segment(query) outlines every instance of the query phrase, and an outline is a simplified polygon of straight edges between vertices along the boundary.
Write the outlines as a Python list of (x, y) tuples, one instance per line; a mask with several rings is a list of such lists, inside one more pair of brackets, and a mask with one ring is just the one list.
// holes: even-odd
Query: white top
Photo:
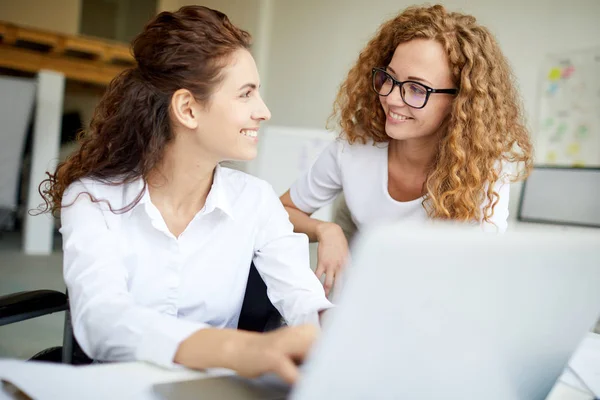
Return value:
[[(390, 195), (388, 189), (388, 143), (349, 144), (346, 140), (337, 139), (326, 148), (307, 172), (291, 186), (290, 195), (293, 202), (300, 210), (311, 214), (331, 202), (343, 189), (345, 199), (353, 220), (359, 231), (369, 225), (389, 222), (396, 220), (414, 223), (425, 223), (430, 220), (422, 204), (423, 198), (405, 202), (396, 201)], [(506, 179), (500, 179), (494, 187), (500, 198), (494, 209), (494, 214), (490, 219), (492, 223), (481, 223), (482, 228), (486, 231), (504, 232), (507, 227), (509, 196), (509, 185)]]
[(117, 361), (142, 360), (170, 367), (179, 344), (192, 333), (205, 327), (236, 328), (252, 260), (265, 281), (270, 300), (289, 324), (318, 323), (318, 311), (331, 307), (321, 284), (309, 267), (308, 241), (305, 235), (295, 234), (286, 212), (270, 185), (247, 174), (218, 166), (205, 205), (177, 239), (169, 231), (159, 211), (152, 203), (147, 190), (138, 204), (130, 211), (120, 214), (111, 212), (105, 202), (93, 203), (83, 192), (88, 192), (98, 199), (107, 199), (116, 210), (130, 203), (143, 187), (142, 179), (129, 184), (112, 186), (88, 179), (74, 182), (64, 194), (63, 205), (75, 203), (61, 211), (64, 258), (64, 277), (68, 288), (75, 336), (84, 351), (93, 359)]

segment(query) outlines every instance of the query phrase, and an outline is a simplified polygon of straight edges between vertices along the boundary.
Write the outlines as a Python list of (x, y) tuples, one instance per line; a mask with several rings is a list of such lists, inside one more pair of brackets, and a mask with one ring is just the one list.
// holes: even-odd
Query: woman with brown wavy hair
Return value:
[[(248, 160), (256, 157), (258, 126), (271, 116), (259, 93), (259, 75), (250, 53), (250, 34), (232, 25), (224, 14), (201, 6), (188, 6), (176, 12), (163, 12), (153, 19), (133, 42), (133, 52), (138, 65), (111, 81), (80, 144), (80, 148), (40, 185), (51, 210), (61, 216), (64, 257), (64, 277), (69, 291), (75, 338), (88, 356), (101, 361), (143, 360), (166, 366), (176, 363), (195, 368), (226, 367), (248, 377), (272, 371), (293, 382), (298, 374), (294, 361), (304, 356), (313, 340), (320, 311), (331, 307), (317, 278), (310, 269), (306, 236), (294, 233), (287, 214), (272, 188), (260, 179), (218, 165), (222, 160)], [(269, 298), (291, 327), (263, 335), (236, 330), (252, 261), (266, 282)]]
[[(319, 241), (317, 277), (326, 274), (325, 287), (328, 293), (348, 254), (348, 243), (339, 225), (309, 218), (312, 213), (333, 200), (342, 190), (353, 222), (359, 230), (369, 225), (393, 220), (420, 223), (433, 220), (451, 220), (479, 224), (484, 230), (505, 231), (507, 224), (510, 180), (519, 178), (528, 172), (531, 162), (531, 146), (508, 63), (491, 33), (471, 16), (447, 11), (442, 5), (429, 7), (411, 7), (383, 24), (364, 49), (339, 90), (332, 117), (337, 117), (342, 134), (340, 138), (326, 149), (307, 173), (281, 197), (297, 232), (307, 233), (311, 241)], [(513, 164), (521, 167), (521, 174), (508, 173)]]

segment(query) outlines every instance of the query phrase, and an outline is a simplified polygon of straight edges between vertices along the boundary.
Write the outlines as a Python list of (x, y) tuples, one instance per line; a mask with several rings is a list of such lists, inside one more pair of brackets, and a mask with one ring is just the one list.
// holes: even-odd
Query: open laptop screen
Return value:
[(535, 167), (523, 187), (519, 210), (519, 221), (542, 222), (560, 224), (600, 227), (600, 168)]

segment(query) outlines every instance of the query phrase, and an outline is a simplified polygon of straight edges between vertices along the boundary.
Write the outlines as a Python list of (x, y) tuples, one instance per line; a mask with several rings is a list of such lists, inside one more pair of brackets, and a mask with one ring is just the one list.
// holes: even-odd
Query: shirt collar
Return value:
[[(123, 197), (122, 201), (124, 206), (127, 206), (139, 198), (139, 201), (126, 213), (130, 216), (132, 215), (134, 210), (142, 205), (150, 201), (148, 190), (144, 180), (142, 177), (141, 177), (131, 182), (126, 184), (123, 191)], [(139, 197), (142, 190), (141, 197)]]
[(224, 178), (224, 174), (221, 166), (217, 165), (215, 169), (212, 186), (207, 197), (204, 209), (207, 214), (213, 211), (217, 208), (224, 212), (226, 214), (232, 219), (234, 219), (233, 208), (231, 204), (231, 198), (229, 188), (229, 184)]
[[(230, 200), (231, 198), (229, 189), (229, 184), (226, 180), (221, 166), (217, 165), (214, 172), (213, 179), (213, 183), (209, 192), (204, 206), (201, 212), (208, 214), (218, 208), (232, 219), (234, 219), (233, 207)], [(130, 216), (136, 208), (151, 202), (148, 187), (145, 183), (144, 178), (140, 178), (128, 184), (124, 191), (124, 204), (126, 205), (134, 201), (143, 189), (142, 195), (138, 203), (128, 212)]]

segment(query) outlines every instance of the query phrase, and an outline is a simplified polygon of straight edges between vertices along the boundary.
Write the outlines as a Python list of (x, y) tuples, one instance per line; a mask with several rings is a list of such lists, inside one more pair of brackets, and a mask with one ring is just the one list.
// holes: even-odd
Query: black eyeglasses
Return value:
[(399, 87), (401, 97), (405, 104), (413, 108), (418, 109), (424, 108), (429, 98), (432, 93), (447, 94), (457, 95), (459, 89), (434, 89), (419, 82), (413, 81), (399, 81), (392, 77), (384, 68), (372, 68), (372, 89), (380, 96), (388, 96), (393, 90), (396, 85)]

